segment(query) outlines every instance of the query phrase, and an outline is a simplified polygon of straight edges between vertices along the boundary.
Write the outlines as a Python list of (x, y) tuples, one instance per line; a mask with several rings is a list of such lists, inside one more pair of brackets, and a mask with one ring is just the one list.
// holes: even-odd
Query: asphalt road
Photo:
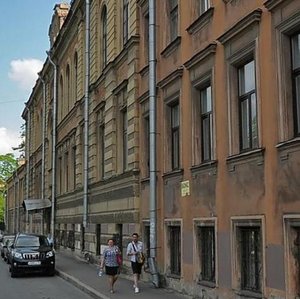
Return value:
[(8, 269), (8, 265), (0, 258), (0, 298), (3, 299), (72, 299), (91, 299), (91, 297), (87, 295), (72, 285), (57, 276), (52, 277), (44, 276), (37, 274), (31, 275), (27, 275), (15, 278), (11, 278)]

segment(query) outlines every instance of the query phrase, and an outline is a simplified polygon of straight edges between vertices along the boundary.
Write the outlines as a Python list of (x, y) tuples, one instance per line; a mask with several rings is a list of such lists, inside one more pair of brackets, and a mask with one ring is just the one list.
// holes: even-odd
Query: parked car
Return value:
[(13, 243), (11, 246), (11, 251), (9, 255), (9, 261), (10, 267), (11, 277), (16, 277), (18, 274), (36, 272), (43, 272), (49, 275), (54, 275), (55, 271), (55, 253), (53, 249), (53, 246), (49, 244), (47, 237), (43, 235), (32, 234), (18, 233), (15, 238)]
[(0, 237), (0, 249), (1, 257), (4, 258), (5, 258), (5, 252), (7, 251), (7, 247), (9, 242), (14, 240), (15, 236), (14, 234), (5, 234), (7, 235), (3, 235), (1, 239)]

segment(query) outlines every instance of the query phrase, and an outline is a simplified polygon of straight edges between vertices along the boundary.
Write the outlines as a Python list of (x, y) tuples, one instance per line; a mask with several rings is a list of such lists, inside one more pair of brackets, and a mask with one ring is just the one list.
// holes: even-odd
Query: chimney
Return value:
[(54, 10), (51, 23), (49, 27), (49, 31), (48, 33), (50, 41), (50, 47), (51, 49), (54, 43), (61, 29), (69, 11), (70, 7), (71, 6), (67, 3), (59, 3), (61, 4), (56, 4), (53, 10)]

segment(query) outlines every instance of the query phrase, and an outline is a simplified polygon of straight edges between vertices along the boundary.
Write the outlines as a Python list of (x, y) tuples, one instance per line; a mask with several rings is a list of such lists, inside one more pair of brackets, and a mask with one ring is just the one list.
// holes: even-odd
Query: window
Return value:
[(240, 127), (240, 150), (242, 151), (252, 149), (258, 147), (258, 135), (257, 112), (256, 87), (255, 78), (255, 65), (254, 60), (249, 61), (249, 62), (238, 68), (238, 91), (239, 99)]
[(105, 5), (102, 11), (102, 16), (101, 20), (102, 24), (102, 59), (103, 67), (104, 69), (107, 64), (107, 9)]
[(64, 164), (65, 180), (65, 191), (68, 192), (69, 190), (69, 160), (68, 162), (69, 158), (69, 154), (67, 151), (64, 156), (64, 162), (65, 166)]
[(200, 267), (200, 273), (199, 277), (201, 281), (215, 282), (215, 230), (213, 226), (202, 226), (198, 228), (199, 253)]
[(144, 161), (145, 173), (148, 178), (150, 173), (149, 174), (150, 158), (150, 147), (149, 149), (150, 143), (150, 123), (149, 116), (148, 114), (145, 118), (144, 116), (144, 130), (143, 134), (144, 138), (144, 150), (143, 148), (144, 156)]
[(180, 148), (180, 138), (179, 133), (180, 135), (179, 127), (180, 129), (179, 122), (179, 103), (177, 102), (170, 107), (171, 117), (171, 162), (172, 170), (178, 169), (179, 167), (180, 160), (179, 156)]
[(62, 157), (59, 157), (58, 160), (58, 190), (57, 188), (58, 194), (61, 194), (62, 192), (62, 186), (63, 176), (63, 172)]
[[(282, 258), (282, 261), (278, 261), (278, 265), (275, 271), (280, 271), (285, 272), (285, 277), (286, 279), (284, 284), (284, 277), (282, 277), (283, 285), (286, 289), (287, 294), (294, 298), (299, 298), (300, 294), (300, 232), (300, 220), (299, 216), (295, 215), (284, 215), (284, 234), (285, 252)], [(280, 269), (280, 264), (284, 265), (286, 269)]]
[(77, 51), (74, 56), (74, 95), (73, 102), (76, 102), (77, 100), (77, 94), (78, 86), (77, 88), (78, 82), (78, 56)]
[(169, 226), (169, 230), (170, 258), (170, 270), (171, 274), (178, 275), (182, 274), (181, 273), (181, 231), (180, 226)]
[(64, 98), (63, 100), (64, 95), (63, 82), (63, 78), (64, 77), (60, 76), (59, 87), (59, 91), (58, 108), (58, 121), (61, 121), (63, 118), (63, 106)]
[(292, 70), (293, 92), (293, 98), (294, 102), (293, 106), (294, 108), (293, 110), (294, 114), (294, 132), (295, 136), (299, 136), (300, 134), (300, 33), (299, 33), (291, 37), (292, 47)]
[(98, 113), (98, 117), (97, 115), (98, 121), (98, 162), (99, 174), (100, 178), (103, 178), (104, 176), (104, 171), (105, 155), (104, 157), (105, 151), (105, 125), (104, 112), (104, 108), (102, 108)]
[(66, 71), (66, 82), (67, 80), (66, 85), (67, 83), (66, 90), (66, 115), (69, 112), (70, 106), (71, 88), (71, 83), (70, 79), (71, 81), (70, 74), (70, 68), (68, 64)]
[(122, 145), (123, 151), (122, 155), (123, 163), (123, 170), (124, 172), (127, 168), (128, 162), (128, 136), (127, 129), (128, 125), (127, 112), (127, 108), (123, 109), (121, 113), (122, 113)]
[(240, 262), (241, 284), (241, 289), (248, 291), (261, 292), (261, 274), (262, 270), (261, 253), (261, 238), (260, 227), (239, 227), (238, 234), (239, 232), (240, 248)]
[(170, 40), (171, 42), (177, 38), (178, 34), (178, 0), (170, 0), (168, 1), (169, 9), (170, 27)]
[(200, 15), (207, 11), (210, 7), (210, 0), (198, 0), (199, 14)]
[(212, 98), (211, 87), (210, 85), (200, 90), (200, 96), (201, 130), (201, 161), (203, 162), (208, 161), (212, 159)]
[(75, 191), (76, 187), (76, 146), (73, 146), (72, 149), (72, 164), (71, 162), (73, 173), (72, 171), (73, 184), (73, 188)]
[(144, 15), (144, 52), (146, 63), (147, 65), (149, 61), (149, 13), (148, 13)]
[(125, 45), (128, 39), (129, 21), (129, 1), (127, 0), (123, 0), (123, 45)]

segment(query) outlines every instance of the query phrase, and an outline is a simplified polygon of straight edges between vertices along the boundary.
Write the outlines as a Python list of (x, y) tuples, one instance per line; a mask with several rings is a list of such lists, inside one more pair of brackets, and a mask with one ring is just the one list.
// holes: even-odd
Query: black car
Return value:
[(55, 271), (55, 254), (52, 245), (49, 244), (47, 237), (43, 235), (31, 234), (20, 233), (17, 234), (13, 243), (11, 246), (11, 251), (9, 257), (9, 261), (10, 267), (11, 277), (16, 277), (18, 274), (36, 272), (43, 272), (49, 275), (54, 275)]
[(7, 235), (3, 235), (0, 239), (0, 249), (1, 257), (5, 259), (6, 257), (6, 255), (7, 249), (11, 242), (14, 240), (15, 236), (14, 234), (5, 234)]

